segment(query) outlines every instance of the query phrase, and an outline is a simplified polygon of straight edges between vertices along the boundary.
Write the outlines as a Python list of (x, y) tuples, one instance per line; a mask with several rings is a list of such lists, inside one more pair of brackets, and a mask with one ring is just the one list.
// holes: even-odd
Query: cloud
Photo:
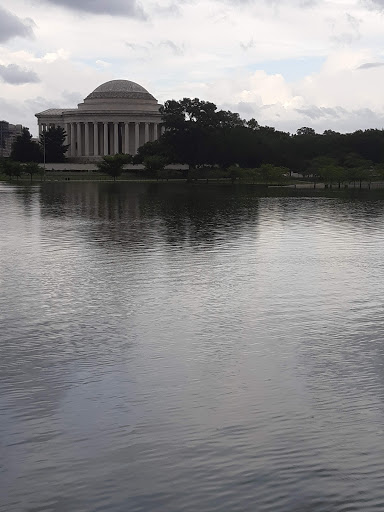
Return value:
[(380, 67), (384, 66), (384, 62), (373, 62), (369, 63), (370, 62), (363, 64), (358, 67), (357, 69), (368, 69)]
[(125, 16), (142, 20), (148, 18), (142, 7), (137, 0), (109, 0), (108, 2), (104, 0), (44, 0), (47, 2), (54, 5), (64, 7), (71, 10), (95, 14), (99, 15), (99, 14), (115, 16)]
[(163, 40), (155, 44), (156, 43), (151, 42), (147, 42), (144, 44), (138, 44), (129, 42), (125, 42), (125, 46), (137, 55), (145, 55), (152, 58), (154, 54), (160, 50), (164, 49), (171, 52), (174, 55), (179, 56), (184, 55), (185, 51), (184, 44), (179, 45), (174, 42), (170, 40)]
[(0, 43), (6, 42), (12, 38), (17, 37), (32, 38), (34, 34), (33, 33), (32, 27), (35, 23), (29, 19), (23, 20), (0, 6)]
[(373, 9), (383, 10), (384, 8), (384, 0), (362, 0), (364, 5), (366, 5), (368, 8)]
[(350, 45), (355, 42), (359, 40), (361, 36), (360, 31), (360, 25), (361, 21), (347, 12), (343, 17), (335, 20), (330, 20), (333, 32), (334, 32), (330, 39), (335, 42), (344, 45)]
[(303, 108), (299, 108), (295, 109), (295, 111), (306, 116), (313, 120), (324, 119), (339, 119), (348, 112), (345, 109), (339, 106), (337, 107), (318, 107), (313, 105)]
[(245, 51), (250, 50), (248, 49), (255, 48), (256, 46), (256, 44), (253, 38), (252, 38), (247, 42), (246, 43), (240, 42), (240, 44), (241, 48)]
[(97, 67), (104, 69), (107, 68), (111, 66), (111, 63), (100, 59), (96, 60)]
[(34, 71), (30, 70), (24, 69), (15, 64), (10, 64), (6, 66), (0, 64), (0, 76), (2, 80), (6, 83), (14, 85), (19, 85), (29, 83), (37, 83), (41, 81), (38, 76)]
[(165, 47), (169, 49), (176, 55), (182, 55), (184, 54), (184, 50), (182, 47), (178, 46), (173, 42), (170, 40), (163, 40), (165, 41), (161, 41), (159, 45), (161, 48), (161, 46)]

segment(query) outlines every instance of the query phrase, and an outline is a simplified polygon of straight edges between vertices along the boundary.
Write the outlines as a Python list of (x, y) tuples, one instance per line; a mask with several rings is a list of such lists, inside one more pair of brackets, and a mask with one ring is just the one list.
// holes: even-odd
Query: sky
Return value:
[(298, 128), (308, 125), (320, 133), (327, 129), (343, 132), (384, 127), (384, 0), (90, 0), (0, 0), (0, 118), (12, 123), (27, 126), (33, 135), (37, 135), (36, 113), (49, 108), (74, 108), (100, 84), (113, 79), (127, 79), (141, 84), (162, 103), (167, 100), (194, 97), (213, 102), (220, 108), (237, 112), (245, 119), (255, 118), (260, 124), (295, 133)]

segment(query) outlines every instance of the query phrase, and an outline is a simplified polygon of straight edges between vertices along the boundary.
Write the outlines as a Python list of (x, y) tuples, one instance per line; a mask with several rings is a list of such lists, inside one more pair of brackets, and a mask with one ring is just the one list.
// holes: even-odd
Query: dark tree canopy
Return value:
[[(304, 126), (292, 134), (278, 130), (270, 126), (260, 126), (256, 119), (245, 121), (236, 113), (225, 110), (218, 110), (214, 103), (196, 98), (184, 98), (178, 101), (169, 99), (160, 109), (165, 131), (158, 140), (144, 144), (133, 158), (134, 163), (144, 163), (147, 173), (164, 175), (163, 166), (173, 163), (188, 164), (190, 171), (184, 172), (189, 176), (206, 176), (209, 168), (212, 176), (219, 167), (232, 178), (239, 174), (238, 169), (248, 169), (252, 179), (273, 180), (293, 172), (297, 172), (331, 184), (352, 181), (370, 180), (374, 176), (384, 176), (384, 130), (371, 129), (342, 134), (330, 128), (319, 134), (312, 128)], [(15, 144), (12, 158), (19, 161), (39, 161), (45, 147), (45, 161), (50, 162), (64, 162), (68, 145), (64, 144), (66, 134), (62, 128), (51, 128), (41, 136), (39, 154), (26, 128)], [(123, 156), (105, 157), (98, 167), (115, 178), (122, 172)], [(266, 163), (273, 167), (265, 167)]]
[(30, 133), (28, 128), (23, 127), (21, 135), (17, 137), (12, 147), (11, 158), (13, 160), (21, 162), (42, 162), (42, 154), (38, 143), (32, 140), (32, 136)]
[(47, 131), (43, 132), (40, 136), (40, 145), (43, 156), (45, 162), (54, 163), (64, 162), (66, 158), (65, 155), (68, 149), (69, 145), (64, 144), (66, 138), (66, 134), (65, 130), (61, 127), (50, 127)]
[(99, 171), (112, 177), (116, 182), (116, 178), (122, 174), (124, 165), (127, 163), (131, 163), (132, 159), (131, 155), (117, 154), (113, 156), (104, 156), (101, 162), (97, 164)]

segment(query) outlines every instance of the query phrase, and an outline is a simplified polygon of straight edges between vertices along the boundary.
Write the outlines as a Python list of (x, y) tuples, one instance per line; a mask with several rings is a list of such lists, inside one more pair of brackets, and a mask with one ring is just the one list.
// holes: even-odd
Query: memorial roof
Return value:
[(111, 80), (99, 86), (84, 99), (110, 99), (119, 98), (153, 100), (155, 99), (144, 87), (134, 82), (127, 80)]

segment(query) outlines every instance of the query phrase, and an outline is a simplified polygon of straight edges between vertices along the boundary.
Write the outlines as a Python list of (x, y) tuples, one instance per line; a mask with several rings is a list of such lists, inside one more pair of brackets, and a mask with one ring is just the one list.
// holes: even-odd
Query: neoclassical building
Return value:
[(53, 108), (36, 114), (39, 128), (39, 135), (45, 130), (52, 126), (62, 126), (68, 135), (66, 143), (70, 145), (68, 151), (67, 156), (72, 160), (85, 162), (95, 160), (105, 155), (113, 155), (119, 153), (136, 154), (139, 147), (149, 141), (157, 140), (161, 133), (162, 128), (158, 102), (146, 89), (134, 82), (126, 80), (112, 80), (99, 86), (80, 103), (76, 109), (67, 109)]

